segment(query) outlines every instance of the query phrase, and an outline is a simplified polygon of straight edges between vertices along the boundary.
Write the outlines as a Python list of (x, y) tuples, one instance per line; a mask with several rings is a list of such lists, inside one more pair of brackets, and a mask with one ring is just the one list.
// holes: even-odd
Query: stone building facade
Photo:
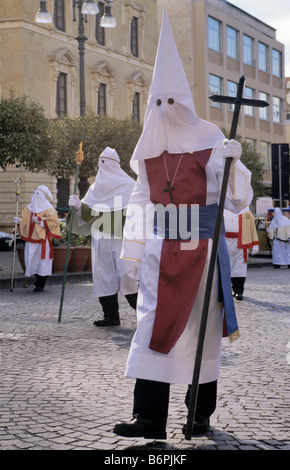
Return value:
[[(0, 0), (0, 88), (1, 96), (7, 98), (11, 89), (17, 96), (26, 95), (33, 101), (41, 104), (47, 117), (56, 118), (66, 115), (73, 118), (80, 115), (79, 73), (78, 28), (78, 7), (73, 8), (73, 0), (47, 0), (47, 9), (53, 18), (53, 24), (39, 24), (35, 22), (35, 15), (39, 8), (39, 0)], [(84, 26), (87, 39), (85, 43), (85, 103), (87, 108), (98, 114), (106, 114), (115, 118), (124, 119), (134, 115), (134, 119), (143, 122), (158, 41), (157, 0), (116, 0), (111, 11), (117, 22), (116, 28), (105, 29), (100, 27), (100, 20), (105, 4), (104, 0), (98, 2), (100, 13), (97, 17), (88, 15)], [(22, 178), (20, 209), (30, 202), (33, 190), (40, 183), (48, 185), (54, 196), (54, 204), (57, 205), (56, 180), (44, 174), (34, 174), (15, 168), (9, 168), (6, 172), (0, 171), (1, 198), (0, 215), (0, 230), (11, 226), (15, 209), (14, 181), (17, 176)]]
[(178, 47), (194, 97), (195, 108), (199, 116), (229, 130), (234, 112), (230, 105), (219, 105), (210, 101), (208, 97), (212, 94), (235, 95), (240, 76), (244, 75), (246, 79), (243, 97), (266, 100), (269, 104), (269, 108), (259, 109), (246, 106), (241, 112), (237, 133), (251, 144), (262, 156), (264, 164), (264, 180), (266, 186), (271, 187), (271, 143), (284, 143), (286, 138), (284, 122), (287, 116), (283, 109), (283, 101), (285, 96), (284, 61), (284, 45), (276, 40), (276, 30), (268, 25), (225, 0), (183, 0), (179, 2), (172, 0), (158, 0), (159, 22), (163, 8), (167, 9), (168, 15), (174, 31)]
[[(286, 143), (285, 124), (286, 116), (283, 105), (285, 101), (284, 56), (284, 46), (276, 40), (276, 30), (225, 0), (115, 0), (112, 10), (118, 26), (112, 29), (99, 28), (100, 17), (89, 17), (85, 27), (85, 76), (86, 106), (95, 112), (123, 119), (131, 116), (143, 122), (154, 63), (163, 8), (167, 10), (182, 61), (193, 95), (196, 110), (199, 116), (229, 130), (234, 110), (228, 105), (218, 105), (208, 100), (211, 94), (235, 95), (240, 76), (244, 75), (246, 79), (244, 97), (267, 100), (270, 107), (262, 109), (247, 107), (242, 109), (237, 133), (261, 153), (264, 164), (264, 180), (266, 186), (271, 187), (271, 143)], [(49, 118), (66, 115), (73, 117), (80, 115), (79, 79), (78, 30), (78, 21), (74, 21), (73, 0), (47, 0), (47, 8), (54, 18), (54, 24), (42, 25), (35, 22), (35, 14), (39, 7), (39, 0), (0, 0), (0, 92), (3, 97), (7, 97), (11, 89), (18, 95), (29, 95), (32, 100), (41, 104)], [(53, 193), (56, 205), (56, 180), (44, 174), (30, 174), (14, 167), (5, 172), (0, 172), (1, 197), (0, 216), (0, 230), (10, 225), (14, 211), (14, 179), (20, 176), (23, 182), (20, 208), (30, 201), (32, 191), (39, 182), (48, 185)], [(100, 12), (104, 9), (105, 0), (99, 0)], [(78, 19), (78, 7), (74, 14)]]

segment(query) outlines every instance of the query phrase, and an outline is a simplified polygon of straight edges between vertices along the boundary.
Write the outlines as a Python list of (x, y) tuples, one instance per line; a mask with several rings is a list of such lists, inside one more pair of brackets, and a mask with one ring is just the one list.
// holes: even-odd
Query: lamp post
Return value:
[[(84, 15), (98, 15), (99, 9), (94, 0), (72, 0), (73, 10), (74, 14), (73, 17), (73, 21), (76, 21), (75, 12), (75, 7), (78, 6), (78, 35), (75, 39), (78, 41), (79, 61), (79, 91), (80, 97), (79, 101), (80, 107), (80, 116), (84, 115), (86, 103), (85, 98), (85, 69), (84, 65), (85, 53), (85, 43), (87, 39), (85, 35), (84, 20)], [(101, 26), (107, 28), (111, 28), (116, 26), (116, 21), (111, 12), (111, 5), (115, 0), (106, 0), (105, 11), (100, 23)], [(46, 0), (40, 0), (40, 8), (35, 17), (35, 21), (38, 23), (46, 24), (54, 22), (46, 7)]]
[[(73, 0), (73, 7), (78, 6), (78, 35), (76, 38), (78, 42), (79, 60), (79, 95), (80, 111), (80, 115), (83, 116), (85, 111), (86, 102), (85, 101), (85, 70), (84, 66), (85, 50), (85, 43), (87, 39), (85, 35), (84, 23), (84, 19), (82, 10), (83, 2), (82, 0)], [(91, 14), (97, 14), (99, 10), (97, 6), (95, 13), (88, 13)], [(74, 21), (76, 21), (75, 16), (74, 17)]]
[(108, 28), (112, 28), (116, 26), (116, 21), (111, 12), (111, 4), (115, 1), (113, 0), (106, 0), (105, 11), (105, 12), (101, 19), (100, 25), (103, 27)]

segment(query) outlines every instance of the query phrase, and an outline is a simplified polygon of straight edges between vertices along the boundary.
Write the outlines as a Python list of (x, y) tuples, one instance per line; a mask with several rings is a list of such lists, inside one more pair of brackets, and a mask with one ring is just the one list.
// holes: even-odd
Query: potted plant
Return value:
[(71, 245), (72, 253), (68, 267), (68, 272), (81, 272), (86, 270), (90, 270), (85, 266), (89, 265), (89, 261), (91, 258), (91, 249), (90, 242), (91, 236), (83, 236), (71, 234)]
[[(81, 236), (71, 233), (70, 239), (70, 243), (69, 256), (67, 270), (69, 272), (82, 272), (86, 266), (90, 257), (91, 253), (90, 240), (90, 236)], [(55, 255), (53, 264), (54, 266), (55, 263), (56, 267), (53, 266), (53, 272), (60, 272), (59, 269), (63, 272), (64, 271), (65, 263), (66, 252), (68, 240), (68, 232), (67, 227), (65, 222), (60, 222), (60, 230), (62, 238), (58, 240), (53, 240), (54, 250)]]

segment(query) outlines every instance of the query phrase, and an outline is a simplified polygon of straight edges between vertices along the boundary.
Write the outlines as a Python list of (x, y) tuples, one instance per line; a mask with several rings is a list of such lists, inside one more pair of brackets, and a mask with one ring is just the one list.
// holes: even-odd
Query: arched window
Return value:
[(102, 2), (98, 2), (99, 13), (97, 14), (96, 19), (95, 37), (98, 44), (104, 46), (105, 44), (105, 28), (100, 26), (100, 22), (102, 17), (104, 13), (104, 3)]
[(53, 21), (56, 28), (61, 31), (65, 31), (65, 11), (64, 0), (54, 0), (53, 17)]
[(131, 52), (134, 57), (138, 57), (138, 19), (137, 17), (133, 17), (131, 23), (131, 27), (130, 46)]
[(56, 114), (58, 117), (62, 117), (66, 115), (67, 115), (67, 75), (64, 73), (60, 73), (57, 80), (56, 101)]
[(134, 121), (139, 122), (143, 122), (146, 110), (147, 101), (148, 97), (148, 93), (150, 84), (148, 80), (141, 72), (134, 72), (127, 80), (128, 106), (128, 115), (131, 115)]
[(101, 83), (99, 87), (98, 94), (98, 114), (101, 115), (106, 115), (106, 85), (107, 84)]
[(133, 100), (133, 111), (132, 109), (133, 120), (137, 122), (140, 122), (140, 93), (136, 92), (134, 95)]
[(49, 78), (50, 84), (50, 115), (52, 118), (61, 117), (65, 115), (71, 116), (75, 116), (75, 91), (77, 79), (77, 62), (71, 52), (66, 48), (62, 49), (58, 49), (49, 56), (49, 62), (50, 74)]
[(115, 86), (115, 73), (108, 61), (103, 61), (95, 65), (91, 70), (92, 99), (91, 106), (94, 111), (98, 114), (105, 114), (109, 116), (113, 116), (113, 101)]

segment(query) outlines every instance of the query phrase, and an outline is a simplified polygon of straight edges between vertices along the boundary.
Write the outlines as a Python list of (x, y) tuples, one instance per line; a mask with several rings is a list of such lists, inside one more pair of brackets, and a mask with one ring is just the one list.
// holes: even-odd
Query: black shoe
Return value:
[(135, 293), (133, 294), (129, 294), (125, 295), (125, 297), (127, 300), (130, 306), (135, 310), (136, 310), (137, 302), (137, 295), (139, 294)]
[(114, 320), (104, 319), (102, 320), (98, 320), (93, 323), (94, 325), (99, 327), (112, 326), (119, 326), (120, 324), (120, 320), (118, 319)]
[[(194, 422), (193, 426), (192, 435), (194, 435), (205, 434), (209, 429), (209, 419), (201, 416), (200, 417), (196, 417), (196, 419)], [(182, 428), (182, 433), (185, 434), (186, 430), (186, 424), (188, 423), (185, 423)]]
[(241, 294), (236, 294), (235, 298), (238, 300), (243, 300), (243, 295)]
[(43, 288), (39, 287), (35, 287), (33, 290), (33, 292), (42, 292), (43, 290)]
[(115, 425), (113, 432), (118, 435), (126, 437), (143, 437), (149, 439), (166, 439), (167, 434), (164, 426), (158, 424), (146, 419), (143, 419), (139, 416), (137, 416), (132, 419), (130, 423), (122, 422)]

